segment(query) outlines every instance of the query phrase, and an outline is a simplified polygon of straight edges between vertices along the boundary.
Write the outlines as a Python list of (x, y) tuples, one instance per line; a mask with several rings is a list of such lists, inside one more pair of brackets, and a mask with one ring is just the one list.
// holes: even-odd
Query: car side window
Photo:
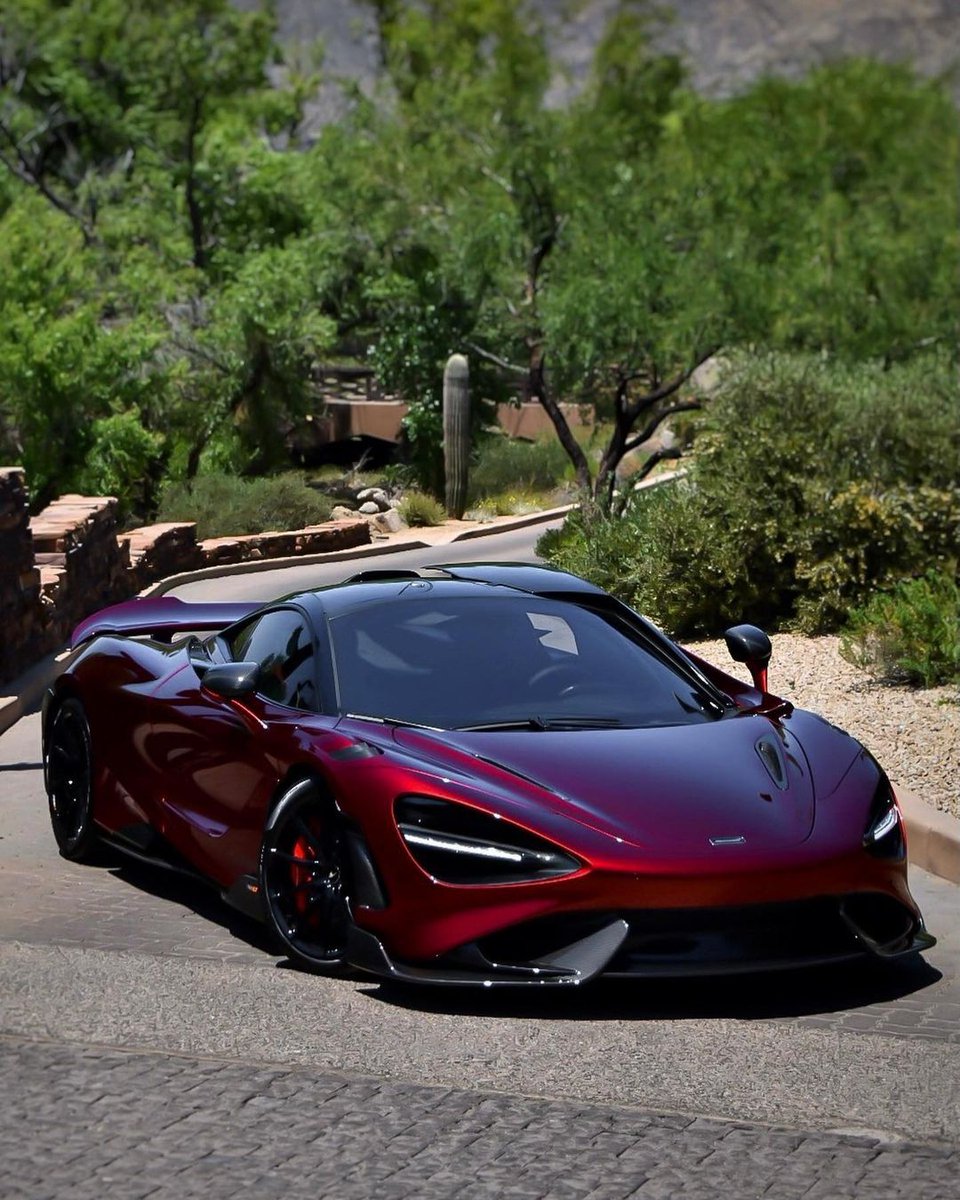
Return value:
[(303, 617), (292, 609), (282, 609), (269, 612), (242, 627), (232, 639), (230, 645), (231, 658), (235, 661), (257, 662), (261, 668), (262, 680), (257, 692), (270, 700), (287, 706), (316, 711), (319, 707), (319, 697), (317, 693), (314, 645)]

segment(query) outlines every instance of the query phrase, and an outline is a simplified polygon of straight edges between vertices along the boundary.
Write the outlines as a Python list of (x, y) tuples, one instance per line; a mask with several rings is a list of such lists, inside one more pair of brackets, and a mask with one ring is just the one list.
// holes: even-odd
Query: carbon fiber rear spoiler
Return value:
[(147, 597), (134, 599), (102, 609), (81, 621), (72, 632), (70, 643), (72, 649), (94, 637), (105, 634), (134, 636), (139, 635), (154, 635), (160, 637), (182, 632), (222, 629), (261, 608), (261, 602), (203, 603), (190, 603), (171, 597)]

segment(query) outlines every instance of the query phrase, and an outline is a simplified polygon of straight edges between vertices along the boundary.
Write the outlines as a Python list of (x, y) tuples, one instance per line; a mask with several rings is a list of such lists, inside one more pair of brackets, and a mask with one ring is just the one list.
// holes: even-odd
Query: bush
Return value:
[(442, 504), (432, 496), (418, 491), (410, 491), (405, 493), (398, 506), (398, 513), (409, 526), (416, 527), (436, 526), (443, 523), (445, 519), (445, 511)]
[(623, 520), (570, 520), (563, 531), (541, 541), (541, 552), (557, 564), (585, 575), (646, 612), (675, 633), (714, 633), (732, 621), (748, 620), (770, 625), (790, 624), (808, 632), (834, 630), (876, 590), (945, 565), (956, 552), (960, 527), (960, 494), (955, 479), (958, 445), (953, 368), (945, 357), (934, 356), (886, 371), (871, 366), (845, 367), (807, 359), (777, 357), (742, 363), (726, 380), (705, 419), (691, 473), (681, 485), (638, 492)]
[(556, 489), (570, 474), (569, 459), (556, 437), (552, 436), (533, 442), (497, 436), (488, 438), (481, 446), (477, 460), (470, 470), (470, 504), (475, 505), (486, 498), (507, 493), (526, 493)]
[(192, 483), (176, 482), (167, 485), (162, 493), (158, 521), (196, 521), (198, 539), (297, 529), (327, 520), (331, 511), (330, 500), (306, 485), (299, 474), (292, 472), (276, 476), (248, 479), (220, 473), (199, 475)]
[(960, 681), (960, 588), (954, 578), (947, 574), (929, 572), (923, 578), (901, 582), (892, 592), (876, 595), (864, 606), (854, 611), (841, 638), (840, 653), (849, 661), (877, 677), (916, 683), (926, 687)]
[(94, 421), (91, 430), (92, 444), (75, 484), (85, 494), (112, 495), (118, 498), (121, 518), (133, 513), (144, 514), (154, 506), (156, 482), (161, 469), (164, 443), (162, 436), (145, 428), (138, 413), (131, 410)]
[(467, 510), (466, 516), (470, 519), (488, 519), (495, 516), (524, 515), (541, 511), (550, 504), (554, 497), (540, 492), (532, 492), (521, 490), (509, 490), (488, 496)]

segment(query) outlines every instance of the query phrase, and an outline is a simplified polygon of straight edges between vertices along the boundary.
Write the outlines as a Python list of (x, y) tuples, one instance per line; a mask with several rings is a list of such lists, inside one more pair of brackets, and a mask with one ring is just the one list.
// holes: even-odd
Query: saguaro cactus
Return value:
[(448, 516), (462, 518), (466, 505), (470, 449), (469, 365), (466, 357), (455, 353), (446, 362), (443, 379), (443, 432), (445, 488), (445, 505)]

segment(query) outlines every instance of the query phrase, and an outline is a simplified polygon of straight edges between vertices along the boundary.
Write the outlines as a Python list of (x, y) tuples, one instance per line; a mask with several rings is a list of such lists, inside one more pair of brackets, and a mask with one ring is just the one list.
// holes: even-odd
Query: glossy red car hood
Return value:
[[(555, 793), (561, 801), (550, 805), (591, 826), (655, 853), (703, 850), (725, 839), (743, 839), (751, 851), (796, 846), (810, 835), (814, 817), (814, 795), (806, 759), (797, 739), (777, 723), (761, 716), (743, 715), (705, 724), (647, 729), (424, 733), (407, 729), (396, 730), (396, 742), (419, 754), (443, 761), (445, 747), (467, 753), (520, 775)], [(761, 741), (771, 747), (781, 769), (767, 767), (757, 747)]]

